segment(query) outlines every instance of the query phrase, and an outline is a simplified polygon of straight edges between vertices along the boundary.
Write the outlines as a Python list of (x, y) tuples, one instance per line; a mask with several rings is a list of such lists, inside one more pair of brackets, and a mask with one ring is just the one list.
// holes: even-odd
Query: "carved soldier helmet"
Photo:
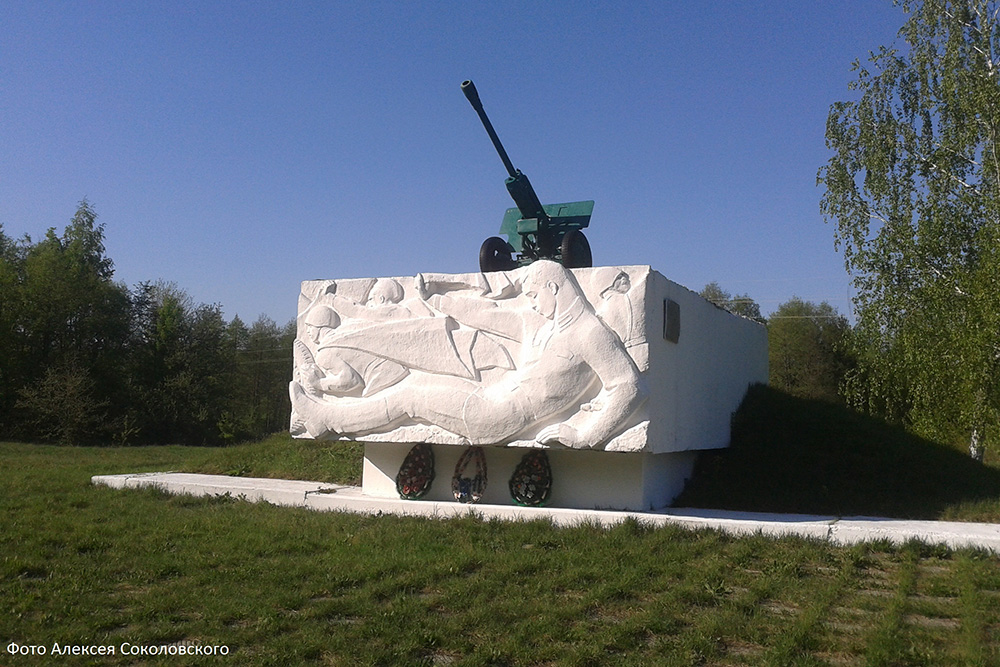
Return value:
[(307, 326), (336, 328), (340, 323), (340, 317), (330, 306), (320, 305), (311, 309), (305, 316), (304, 322)]
[(368, 301), (369, 305), (382, 305), (399, 303), (404, 298), (404, 291), (402, 287), (396, 280), (389, 278), (379, 278), (370, 290)]

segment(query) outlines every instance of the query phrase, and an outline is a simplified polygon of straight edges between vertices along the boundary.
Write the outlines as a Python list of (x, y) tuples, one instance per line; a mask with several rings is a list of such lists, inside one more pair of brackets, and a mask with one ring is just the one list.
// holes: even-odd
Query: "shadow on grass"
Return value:
[[(968, 455), (953, 448), (915, 436), (905, 430), (838, 405), (799, 398), (765, 386), (752, 387), (733, 420), (731, 448), (702, 454), (692, 478), (673, 506), (712, 508), (746, 511), (822, 514), (841, 516), (862, 515), (917, 519), (952, 518), (981, 521), (1000, 521), (1000, 470), (973, 461)], [(964, 516), (963, 507), (971, 508), (973, 516)]]

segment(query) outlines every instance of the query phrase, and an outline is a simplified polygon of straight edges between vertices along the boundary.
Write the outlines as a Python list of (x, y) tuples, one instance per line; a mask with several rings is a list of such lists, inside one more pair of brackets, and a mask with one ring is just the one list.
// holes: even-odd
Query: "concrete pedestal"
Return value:
[[(683, 489), (684, 482), (691, 476), (697, 452), (689, 451), (666, 454), (637, 453), (631, 454), (597, 451), (567, 450), (546, 451), (553, 472), (551, 496), (547, 505), (564, 508), (646, 511), (666, 507)], [(383, 498), (398, 498), (395, 479), (405, 456), (412, 445), (384, 443), (366, 443), (362, 490), (365, 495)], [(485, 448), (488, 483), (482, 502), (497, 505), (514, 505), (508, 484), (516, 466), (528, 450), (521, 448), (491, 448)], [(448, 446), (432, 446), (435, 458), (435, 480), (424, 500), (439, 501), (453, 501), (451, 482), (462, 448)]]
[(569, 270), (554, 262), (541, 261), (513, 271), (482, 274), (420, 274), (414, 277), (304, 282), (300, 296), (294, 377), (290, 387), (293, 435), (306, 438), (355, 440), (365, 442), (364, 494), (379, 498), (397, 498), (396, 477), (408, 452), (417, 442), (433, 446), (436, 478), (426, 500), (453, 501), (451, 483), (459, 457), (471, 446), (484, 448), (488, 481), (481, 503), (513, 504), (508, 481), (523, 456), (532, 449), (545, 449), (553, 475), (549, 507), (645, 510), (665, 507), (679, 494), (692, 471), (696, 451), (728, 446), (731, 417), (751, 384), (767, 381), (767, 333), (762, 324), (730, 314), (646, 266), (602, 267)]

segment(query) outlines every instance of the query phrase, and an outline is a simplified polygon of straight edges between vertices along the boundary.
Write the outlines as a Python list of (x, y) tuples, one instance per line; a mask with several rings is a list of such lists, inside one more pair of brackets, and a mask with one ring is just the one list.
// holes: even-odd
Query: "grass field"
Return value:
[[(992, 554), (912, 543), (899, 547), (878, 543), (843, 548), (796, 538), (732, 537), (717, 532), (645, 527), (632, 521), (607, 530), (588, 525), (559, 529), (546, 522), (512, 523), (466, 518), (453, 521), (324, 513), (216, 498), (175, 497), (151, 490), (118, 491), (89, 484), (92, 474), (179, 470), (357, 483), (361, 454), (356, 446), (303, 443), (279, 435), (267, 442), (228, 448), (75, 448), (0, 443), (0, 665), (93, 664), (574, 665), (1000, 665), (1000, 561)], [(929, 500), (870, 489), (868, 478), (855, 479), (851, 488), (824, 491), (809, 512), (832, 507), (900, 509), (910, 515), (992, 516), (998, 501), (978, 485), (991, 482), (994, 467), (975, 467), (967, 480), (961, 454), (928, 442), (920, 452), (905, 451), (905, 436), (863, 422), (847, 426), (820, 451), (823, 439), (784, 412), (804, 406), (766, 392), (738, 418), (733, 450), (708, 458), (688, 495), (710, 505), (759, 502), (773, 510), (802, 499), (818, 478), (841, 481), (867, 466), (876, 482), (889, 466), (908, 480), (930, 462), (933, 483), (947, 485)], [(121, 656), (121, 646), (159, 646), (184, 642), (229, 648), (228, 657)], [(115, 656), (80, 658), (50, 655), (54, 644), (115, 646)], [(46, 647), (49, 655), (7, 655), (9, 642)], [(758, 476), (766, 466), (761, 457), (776, 461), (769, 478), (737, 484), (738, 472)], [(834, 460), (832, 446), (856, 453), (863, 465)], [(795, 470), (796, 465), (828, 460), (822, 476)], [(780, 451), (803, 441), (796, 462), (782, 462)], [(828, 419), (811, 406), (813, 426)]]

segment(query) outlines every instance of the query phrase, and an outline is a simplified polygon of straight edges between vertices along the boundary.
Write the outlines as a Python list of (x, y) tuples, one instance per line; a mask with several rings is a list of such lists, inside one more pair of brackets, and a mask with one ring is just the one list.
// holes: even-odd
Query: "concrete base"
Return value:
[(470, 515), (507, 520), (549, 520), (555, 525), (571, 526), (586, 523), (609, 526), (631, 519), (653, 526), (675, 525), (691, 529), (712, 529), (736, 535), (762, 534), (775, 537), (795, 535), (842, 545), (884, 540), (899, 544), (914, 540), (956, 548), (981, 548), (1000, 554), (1000, 524), (898, 520), (873, 517), (850, 517), (774, 514), (674, 508), (653, 512), (604, 511), (556, 508), (535, 508), (486, 504), (466, 505), (454, 502), (408, 501), (397, 498), (372, 498), (363, 494), (360, 488), (313, 482), (174, 473), (144, 473), (92, 477), (92, 483), (118, 489), (152, 487), (171, 493), (201, 496), (230, 495), (241, 499), (330, 511), (341, 511), (368, 514), (395, 514), (443, 519)]
[[(686, 481), (691, 476), (697, 453), (692, 451), (663, 454), (567, 450), (546, 450), (553, 475), (551, 496), (548, 504), (554, 507), (577, 509), (603, 509), (645, 511), (666, 507), (680, 494)], [(365, 444), (362, 493), (373, 498), (399, 498), (394, 480), (405, 457), (413, 445), (369, 442)], [(529, 450), (525, 448), (485, 448), (488, 483), (482, 503), (499, 505), (516, 505), (510, 494), (508, 484), (516, 466)], [(463, 448), (441, 445), (432, 447), (435, 458), (435, 477), (433, 485), (424, 500), (455, 503), (451, 488), (451, 481)]]

